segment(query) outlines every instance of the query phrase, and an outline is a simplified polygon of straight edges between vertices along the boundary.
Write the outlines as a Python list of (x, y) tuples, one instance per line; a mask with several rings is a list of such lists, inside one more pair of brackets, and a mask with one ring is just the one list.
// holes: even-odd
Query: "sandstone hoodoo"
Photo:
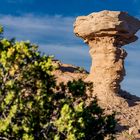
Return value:
[(140, 21), (134, 17), (130, 16), (125, 12), (114, 11), (110, 11), (104, 10), (106, 11), (96, 12), (98, 13), (93, 13), (87, 16), (81, 16), (77, 18), (75, 23), (74, 26), (74, 32), (76, 36), (80, 37), (88, 44), (90, 48), (89, 52), (91, 56), (92, 60), (92, 65), (90, 71), (90, 73), (86, 80), (88, 81), (92, 81), (94, 85), (94, 94), (96, 94), (99, 99), (100, 100), (104, 102), (110, 102), (111, 97), (113, 100), (113, 102), (117, 102), (116, 95), (119, 95), (118, 94), (120, 90), (120, 83), (125, 75), (124, 62), (124, 60), (127, 55), (126, 51), (122, 48), (120, 48), (124, 45), (128, 44), (137, 40), (137, 38), (135, 34), (140, 28)]

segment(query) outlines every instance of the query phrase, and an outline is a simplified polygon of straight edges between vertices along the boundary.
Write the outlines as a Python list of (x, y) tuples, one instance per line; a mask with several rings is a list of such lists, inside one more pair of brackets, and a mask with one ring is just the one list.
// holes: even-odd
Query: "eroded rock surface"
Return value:
[(135, 34), (140, 28), (140, 21), (137, 19), (130, 16), (125, 12), (111, 11), (105, 11), (107, 10), (96, 13), (93, 13), (87, 16), (82, 16), (77, 18), (75, 23), (74, 26), (74, 32), (77, 36), (82, 38), (89, 46), (90, 48), (89, 52), (91, 56), (92, 60), (92, 64), (88, 78), (85, 80), (90, 81), (92, 81), (94, 85), (94, 94), (96, 94), (98, 98), (101, 102), (113, 104), (120, 104), (120, 99), (116, 98), (120, 90), (120, 83), (125, 75), (124, 62), (124, 60), (127, 54), (125, 50), (121, 47), (134, 41), (138, 39), (135, 35)]
[[(111, 11), (106, 10), (99, 12), (95, 13), (91, 13), (91, 14), (87, 16), (83, 16), (77, 17), (76, 21), (74, 25), (74, 31), (76, 35), (82, 38), (86, 41), (87, 39), (87, 41), (94, 38), (94, 37), (101, 36), (111, 36), (118, 35), (125, 38), (133, 38), (135, 33), (140, 29), (140, 21), (137, 19), (131, 16), (130, 16), (125, 12), (115, 11)], [(130, 40), (126, 40), (130, 43), (132, 41)], [(123, 40), (124, 42), (124, 39)]]
[(67, 83), (69, 81), (81, 79), (83, 80), (86, 79), (89, 73), (87, 71), (80, 67), (69, 64), (66, 64), (62, 63), (58, 60), (53, 60), (53, 63), (57, 68), (52, 74), (55, 76), (57, 84), (60, 84), (62, 82)]
[(89, 52), (91, 56), (92, 60), (92, 65), (90, 71), (90, 73), (86, 79), (86, 81), (90, 81), (93, 82), (94, 91), (93, 89), (93, 95), (96, 95), (99, 100), (99, 104), (106, 110), (106, 114), (114, 111), (116, 112), (116, 118), (118, 122), (116, 129), (117, 132), (116, 137), (117, 140), (140, 140), (140, 98), (132, 95), (127, 92), (122, 91), (120, 87), (120, 83), (123, 79), (125, 75), (124, 60), (127, 55), (126, 51), (121, 46), (128, 44), (137, 40), (135, 34), (140, 28), (140, 21), (134, 17), (130, 16), (125, 12), (113, 11), (109, 11), (105, 10), (97, 13), (93, 13), (87, 16), (82, 16), (77, 18), (74, 25), (74, 32), (77, 36), (82, 38), (89, 46)]

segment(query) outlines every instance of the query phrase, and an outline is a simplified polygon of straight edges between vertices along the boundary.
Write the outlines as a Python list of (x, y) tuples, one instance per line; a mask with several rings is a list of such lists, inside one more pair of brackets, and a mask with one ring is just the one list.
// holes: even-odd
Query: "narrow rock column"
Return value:
[(91, 56), (92, 60), (92, 65), (90, 71), (90, 73), (86, 80), (89, 81), (93, 82), (94, 90), (94, 95), (97, 95), (98, 99), (104, 102), (109, 102), (113, 99), (114, 102), (117, 102), (116, 96), (117, 97), (120, 90), (120, 83), (125, 75), (124, 62), (124, 60), (127, 54), (123, 48), (121, 48), (122, 46), (130, 43), (136, 40), (137, 38), (135, 35), (136, 31), (140, 28), (140, 21), (130, 16), (126, 13), (125, 12), (109, 11), (102, 11), (97, 13), (93, 13), (87, 16), (78, 17), (74, 25), (74, 31), (77, 36), (83, 38), (85, 43), (86, 42), (89, 46), (90, 48), (89, 52)]
[(92, 60), (92, 64), (89, 77), (88, 76), (87, 81), (92, 81), (94, 84), (94, 92), (98, 97), (99, 99), (103, 100), (103, 98), (107, 97), (110, 99), (111, 95), (113, 98), (114, 93), (118, 93), (120, 89), (120, 82), (122, 81), (125, 74), (124, 63), (124, 58), (126, 57), (127, 53), (115, 43), (116, 39), (114, 37), (110, 37), (106, 36), (104, 37), (95, 37), (94, 40), (89, 41), (90, 50), (89, 52), (91, 56)]

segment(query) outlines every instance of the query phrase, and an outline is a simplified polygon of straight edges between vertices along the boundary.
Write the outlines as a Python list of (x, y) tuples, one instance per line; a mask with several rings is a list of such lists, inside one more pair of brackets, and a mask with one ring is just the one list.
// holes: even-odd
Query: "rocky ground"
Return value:
[[(114, 97), (121, 102), (118, 104), (112, 104), (113, 102), (111, 97), (110, 102), (111, 103), (107, 102), (106, 104), (100, 104), (106, 111), (106, 113), (112, 113), (114, 110), (116, 113), (116, 118), (118, 121), (116, 128), (117, 133), (116, 134), (116, 139), (119, 140), (140, 140), (140, 98), (130, 94), (130, 93), (121, 90), (118, 96)], [(86, 71), (82, 68), (67, 64), (63, 64), (59, 61), (55, 60), (54, 63), (58, 65), (58, 69), (52, 73), (55, 75), (57, 82), (63, 82), (65, 83), (70, 80), (82, 78), (84, 80), (88, 76), (88, 72)]]
[(67, 82), (76, 79), (74, 80), (79, 79), (83, 79), (83, 80), (87, 77), (88, 73), (88, 72), (83, 69), (83, 68), (68, 64), (64, 64), (57, 60), (53, 60), (54, 66), (55, 64), (57, 68), (58, 67), (53, 73), (55, 75), (57, 83), (61, 83), (62, 82), (66, 83)]

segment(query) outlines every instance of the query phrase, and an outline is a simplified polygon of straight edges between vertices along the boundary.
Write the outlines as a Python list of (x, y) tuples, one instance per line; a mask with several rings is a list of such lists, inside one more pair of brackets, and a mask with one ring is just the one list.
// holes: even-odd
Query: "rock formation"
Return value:
[(87, 76), (89, 73), (85, 70), (80, 68), (80, 67), (69, 64), (66, 64), (62, 63), (58, 60), (53, 60), (53, 65), (57, 67), (58, 68), (51, 73), (55, 76), (57, 84), (60, 84), (61, 82), (66, 83), (69, 81), (81, 79), (84, 80)]
[(100, 101), (108, 103), (112, 101), (113, 103), (118, 104), (119, 104), (120, 100), (118, 99), (117, 101), (117, 97), (119, 93), (120, 89), (120, 83), (125, 75), (124, 62), (124, 60), (127, 54), (125, 50), (121, 47), (124, 45), (128, 44), (137, 40), (137, 38), (135, 34), (140, 28), (140, 21), (137, 19), (130, 16), (125, 12), (113, 11), (109, 11), (105, 10), (100, 12), (89, 14), (91, 15), (78, 17), (74, 25), (74, 32), (77, 36), (82, 38), (89, 46), (90, 50), (89, 52), (91, 56), (92, 60), (92, 64), (91, 68), (90, 73), (86, 80), (88, 81), (92, 81), (94, 85), (94, 92), (97, 96)]

